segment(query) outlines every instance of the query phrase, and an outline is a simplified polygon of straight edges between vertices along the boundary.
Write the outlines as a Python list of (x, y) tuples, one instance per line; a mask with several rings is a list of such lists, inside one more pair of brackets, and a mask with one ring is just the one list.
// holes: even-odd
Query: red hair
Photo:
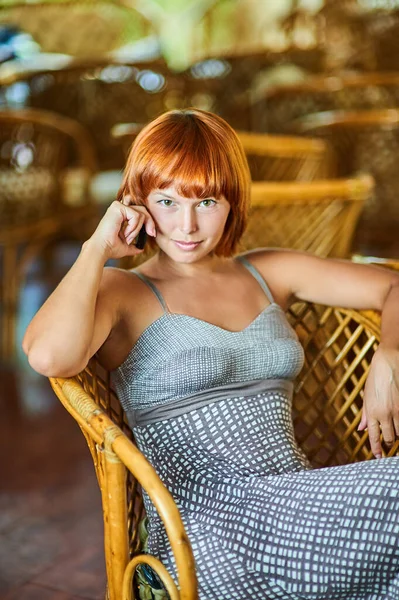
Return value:
[(214, 252), (220, 256), (231, 256), (235, 251), (246, 226), (250, 192), (250, 175), (247, 160), (241, 143), (233, 129), (220, 117), (209, 112), (197, 109), (167, 111), (147, 125), (138, 135), (130, 151), (125, 169), (123, 182), (118, 194), (119, 201), (126, 195), (130, 195), (138, 205), (145, 205), (148, 196), (153, 189), (163, 189), (174, 186), (179, 194), (186, 197), (203, 199), (211, 197), (218, 198), (224, 196), (231, 206), (223, 235)]

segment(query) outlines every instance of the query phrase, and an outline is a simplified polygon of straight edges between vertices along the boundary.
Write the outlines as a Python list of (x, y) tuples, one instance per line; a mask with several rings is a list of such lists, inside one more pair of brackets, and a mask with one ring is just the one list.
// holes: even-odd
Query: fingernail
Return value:
[(382, 458), (382, 454), (380, 453), (378, 453), (374, 456), (378, 459), (381, 459)]

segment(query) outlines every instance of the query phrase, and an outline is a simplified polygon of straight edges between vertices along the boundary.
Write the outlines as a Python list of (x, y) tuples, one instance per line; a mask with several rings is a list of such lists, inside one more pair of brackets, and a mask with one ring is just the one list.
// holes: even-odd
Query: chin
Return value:
[(181, 250), (172, 242), (167, 241), (166, 243), (158, 244), (160, 250), (172, 260), (178, 263), (192, 263), (202, 259), (209, 255), (213, 251), (203, 247), (198, 247), (197, 249), (190, 251)]
[(172, 253), (168, 253), (169, 257), (175, 262), (184, 264), (188, 264), (196, 262), (206, 257), (210, 253), (204, 253), (186, 252), (188, 253), (180, 252), (174, 252)]

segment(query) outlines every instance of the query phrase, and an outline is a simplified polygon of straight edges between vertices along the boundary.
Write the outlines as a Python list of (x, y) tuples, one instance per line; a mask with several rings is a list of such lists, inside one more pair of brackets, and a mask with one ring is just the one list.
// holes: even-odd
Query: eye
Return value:
[(165, 198), (165, 199), (160, 200), (159, 199), (158, 204), (160, 204), (167, 207), (171, 206), (173, 203), (174, 202), (170, 199)]
[(200, 206), (209, 207), (214, 206), (216, 203), (216, 201), (212, 199), (208, 198), (209, 199), (205, 199), (200, 202)]

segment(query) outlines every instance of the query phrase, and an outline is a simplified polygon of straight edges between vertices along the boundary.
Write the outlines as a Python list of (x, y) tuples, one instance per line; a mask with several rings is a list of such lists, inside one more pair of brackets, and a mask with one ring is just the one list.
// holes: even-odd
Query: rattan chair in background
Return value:
[(1, 337), (0, 354), (1, 359), (10, 359), (14, 355), (16, 318), (19, 289), (27, 263), (51, 242), (61, 236), (84, 237), (90, 235), (97, 220), (97, 210), (91, 201), (89, 189), (90, 180), (97, 167), (93, 144), (85, 129), (73, 120), (42, 111), (27, 109), (25, 110), (0, 112), (0, 322)]
[(247, 227), (241, 245), (243, 249), (251, 249), (261, 247), (281, 247), (307, 251), (324, 257), (331, 256), (343, 258), (349, 256), (353, 235), (363, 206), (373, 192), (373, 180), (368, 175), (356, 178), (344, 180), (321, 180), (309, 182), (256, 182), (252, 184), (250, 213)]
[(397, 238), (399, 227), (399, 172), (397, 158), (399, 151), (399, 110), (395, 109), (385, 110), (353, 111), (335, 111), (319, 113), (298, 119), (294, 123), (296, 129), (302, 133), (328, 142), (335, 154), (335, 169), (338, 177), (349, 177), (359, 173), (370, 173), (375, 181), (375, 192), (366, 203), (360, 221), (356, 243), (361, 253), (368, 253), (370, 247), (375, 248), (384, 256), (391, 254), (391, 244)]
[[(86, 370), (76, 377), (68, 379), (54, 378), (50, 382), (57, 396), (82, 429), (91, 451), (102, 497), (104, 516), (105, 549), (109, 600), (131, 600), (133, 570), (142, 561), (154, 568), (168, 589), (172, 600), (193, 600), (197, 598), (197, 587), (191, 551), (177, 509), (169, 492), (165, 489), (152, 468), (135, 446), (123, 412), (111, 384), (110, 375), (93, 358)], [(293, 410), (296, 435), (301, 446), (315, 467), (343, 464), (372, 458), (367, 433), (356, 431), (361, 418), (362, 392), (372, 356), (379, 342), (379, 316), (373, 312), (358, 312), (346, 309), (328, 308), (307, 303), (299, 303), (290, 310), (289, 317), (305, 350), (305, 365), (296, 382)], [(180, 593), (176, 590), (158, 561), (141, 551), (139, 537), (139, 525), (144, 515), (141, 489), (145, 490), (155, 505), (165, 525), (178, 566)], [(398, 442), (386, 453), (390, 456), (398, 454)], [(139, 598), (135, 583), (133, 598)]]
[(333, 175), (333, 167), (330, 158), (330, 150), (327, 144), (320, 144), (320, 140), (312, 140), (297, 136), (281, 136), (238, 131), (238, 135), (243, 145), (250, 169), (252, 181), (310, 181), (317, 179), (327, 178)]
[(322, 52), (317, 49), (307, 50), (301, 50), (297, 48), (280, 52), (276, 52), (266, 49), (254, 51), (245, 51), (241, 50), (235, 53), (213, 53), (206, 55), (202, 51), (201, 58), (180, 74), (184, 81), (189, 106), (195, 106), (218, 114), (228, 121), (234, 129), (250, 130), (252, 121), (252, 94), (262, 80), (268, 80), (268, 72), (277, 66), (294, 65), (305, 76), (310, 71), (318, 70), (321, 64), (320, 57)]
[(399, 74), (395, 72), (374, 72), (366, 73), (316, 75), (298, 83), (276, 85), (259, 92), (252, 100), (251, 112), (252, 116), (251, 130), (268, 133), (282, 133), (293, 134), (292, 121), (313, 113), (334, 110), (363, 110), (393, 108), (399, 106)]
[(124, 154), (118, 145), (112, 143), (111, 129), (116, 123), (136, 121), (144, 124), (168, 109), (183, 107), (187, 105), (183, 78), (168, 69), (164, 61), (160, 60), (149, 62), (112, 62), (108, 60), (86, 61), (79, 60), (58, 71), (45, 71), (31, 74), (23, 79), (29, 90), (27, 101), (30, 106), (52, 111), (75, 119), (89, 130), (96, 146), (100, 170), (122, 169), (124, 164)]

